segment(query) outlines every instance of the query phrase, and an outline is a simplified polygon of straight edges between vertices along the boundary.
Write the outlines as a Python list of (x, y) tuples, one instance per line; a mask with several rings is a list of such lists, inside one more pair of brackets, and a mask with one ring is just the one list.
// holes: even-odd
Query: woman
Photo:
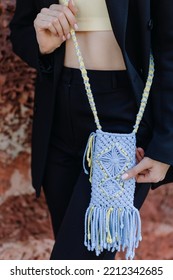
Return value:
[(136, 177), (136, 187), (134, 205), (140, 209), (152, 184), (153, 189), (164, 183), (172, 182), (173, 173), (172, 169), (173, 161), (173, 78), (173, 24), (172, 20), (173, 6), (172, 0), (163, 1), (159, 0), (110, 0), (90, 1), (70, 0), (67, 7), (63, 6), (63, 1), (47, 0), (34, 1), (26, 0), (24, 5), (22, 0), (17, 0), (16, 12), (10, 25), (11, 31), (11, 39), (14, 51), (31, 66), (37, 69), (38, 73), (36, 82), (32, 142), (32, 183), (38, 197), (42, 185), (50, 212), (56, 241), (50, 259), (114, 259), (116, 253), (104, 252), (97, 257), (94, 252), (88, 251), (83, 244), (84, 229), (83, 228), (84, 214), (90, 200), (90, 184), (82, 169), (82, 159), (88, 136), (95, 128), (93, 117), (88, 104), (73, 43), (70, 37), (70, 30), (71, 26), (76, 30), (76, 34), (85, 62), (99, 115), (105, 131), (128, 133), (132, 131), (133, 126), (148, 72), (150, 49), (153, 51), (155, 63), (155, 75), (152, 89), (145, 113), (137, 135), (137, 145), (136, 154), (138, 164), (124, 175), (124, 180)]

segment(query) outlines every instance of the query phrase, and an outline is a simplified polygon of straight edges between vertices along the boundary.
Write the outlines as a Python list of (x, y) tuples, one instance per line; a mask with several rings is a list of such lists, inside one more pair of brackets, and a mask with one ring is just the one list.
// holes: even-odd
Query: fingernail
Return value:
[(67, 39), (70, 39), (71, 36), (69, 32), (67, 35)]
[(126, 173), (122, 175), (122, 179), (124, 180), (128, 178), (128, 174)]
[(79, 28), (77, 24), (74, 24), (74, 29), (76, 30), (80, 29)]
[(64, 42), (66, 39), (64, 35), (63, 36), (62, 38)]
[(73, 6), (75, 6), (75, 4), (73, 0), (71, 0)]

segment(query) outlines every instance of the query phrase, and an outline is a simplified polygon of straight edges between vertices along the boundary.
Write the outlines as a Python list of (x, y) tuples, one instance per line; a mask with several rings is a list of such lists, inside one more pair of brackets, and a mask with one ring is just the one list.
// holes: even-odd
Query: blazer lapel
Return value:
[(128, 15), (129, 1), (130, 0), (105, 0), (106, 2), (109, 15), (115, 37), (122, 51), (126, 64), (128, 73), (130, 77), (131, 82), (136, 98), (137, 104), (140, 105), (141, 98), (141, 94), (143, 90), (144, 84), (142, 80), (131, 62), (126, 51), (125, 47), (126, 31)]
[(119, 44), (123, 51), (125, 48), (125, 43), (126, 27), (127, 23), (128, 11), (129, 0), (105, 0), (110, 18), (111, 23), (112, 25), (113, 31), (117, 40)]

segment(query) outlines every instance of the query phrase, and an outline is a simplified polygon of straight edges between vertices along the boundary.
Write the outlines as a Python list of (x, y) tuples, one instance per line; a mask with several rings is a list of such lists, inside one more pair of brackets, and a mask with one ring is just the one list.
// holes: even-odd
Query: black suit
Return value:
[[(137, 106), (140, 104), (141, 96), (146, 80), (148, 72), (150, 50), (152, 46), (155, 62), (155, 75), (153, 85), (147, 107), (137, 135), (137, 144), (145, 149), (145, 155), (156, 160), (170, 164), (171, 166), (164, 181), (152, 185), (153, 189), (165, 182), (173, 182), (173, 176), (173, 93), (173, 23), (172, 19), (173, 9), (173, 0), (106, 0), (108, 10), (114, 34), (121, 48), (123, 54)], [(31, 66), (37, 69), (38, 73), (36, 84), (33, 125), (32, 144), (32, 183), (39, 197), (40, 190), (43, 180), (52, 125), (55, 101), (60, 74), (63, 66), (65, 51), (65, 44), (63, 44), (51, 54), (43, 56), (40, 55), (33, 25), (33, 21), (41, 8), (57, 2), (48, 0), (26, 0), (24, 4), (22, 0), (18, 0), (15, 15), (10, 25), (11, 31), (11, 39), (14, 50), (19, 56)], [(81, 195), (81, 185), (87, 184), (86, 179), (81, 172), (77, 183), (68, 209), (57, 237), (58, 241), (54, 248), (53, 259), (59, 251), (61, 259), (65, 251), (64, 259), (72, 254), (71, 259), (75, 258), (75, 250), (78, 257), (81, 250), (81, 258), (87, 258), (86, 253), (81, 247), (77, 248), (76, 243), (72, 241), (76, 236), (82, 240), (83, 236), (82, 226), (83, 220), (82, 212), (87, 208), (86, 197), (89, 197), (89, 188), (86, 188)], [(140, 208), (150, 188), (150, 184), (140, 185), (136, 192), (135, 201), (135, 207)], [(77, 216), (79, 223), (75, 224), (70, 217)], [(55, 221), (58, 213), (54, 211)], [(107, 259), (114, 257), (108, 254)], [(64, 241), (66, 245), (64, 252)]]
[[(140, 104), (141, 95), (148, 71), (149, 57), (152, 38), (152, 47), (154, 54), (156, 68), (154, 81), (150, 98), (138, 135), (138, 145), (145, 147), (145, 154), (153, 159), (173, 165), (173, 60), (173, 23), (172, 19), (173, 9), (173, 0), (163, 0), (106, 0), (108, 10), (114, 33), (122, 51), (137, 103)], [(64, 44), (59, 48), (55, 50), (52, 54), (40, 57), (35, 32), (33, 25), (33, 21), (42, 7), (49, 7), (50, 4), (57, 3), (55, 0), (26, 0), (24, 5), (22, 0), (18, 0), (15, 15), (10, 25), (11, 31), (11, 39), (14, 50), (19, 56), (31, 66), (37, 69), (39, 74), (36, 83), (32, 146), (32, 182), (34, 187), (39, 195), (43, 177), (52, 120), (56, 90), (60, 73), (62, 68), (65, 51)], [(155, 188), (165, 182), (173, 182), (173, 171), (171, 166), (164, 181), (151, 185)]]

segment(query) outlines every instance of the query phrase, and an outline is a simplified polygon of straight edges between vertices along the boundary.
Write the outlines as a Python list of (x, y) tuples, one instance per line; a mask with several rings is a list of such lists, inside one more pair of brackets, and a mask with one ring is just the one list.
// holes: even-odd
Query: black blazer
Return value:
[[(138, 146), (142, 146), (145, 150), (145, 155), (151, 158), (171, 165), (167, 173), (165, 180), (156, 184), (152, 184), (153, 189), (164, 183), (173, 182), (173, 78), (173, 1), (169, 0), (105, 0), (107, 5), (108, 10), (114, 34), (119, 44), (122, 51), (133, 90), (138, 106), (140, 103), (141, 97), (148, 71), (150, 50), (152, 47), (155, 61), (155, 76), (148, 104), (137, 136)], [(33, 21), (42, 8), (59, 2), (55, 0), (24, 0), (17, 0), (16, 10), (13, 18), (10, 24), (11, 34), (10, 38), (12, 43), (14, 52), (32, 67), (36, 68), (38, 72), (35, 91), (34, 110), (32, 140), (32, 162), (31, 166), (32, 174), (32, 183), (38, 196), (39, 196), (45, 166), (54, 110), (55, 96), (57, 93), (57, 87), (60, 74), (63, 65), (65, 50), (65, 42), (50, 55), (40, 56), (35, 31), (33, 25)]]

